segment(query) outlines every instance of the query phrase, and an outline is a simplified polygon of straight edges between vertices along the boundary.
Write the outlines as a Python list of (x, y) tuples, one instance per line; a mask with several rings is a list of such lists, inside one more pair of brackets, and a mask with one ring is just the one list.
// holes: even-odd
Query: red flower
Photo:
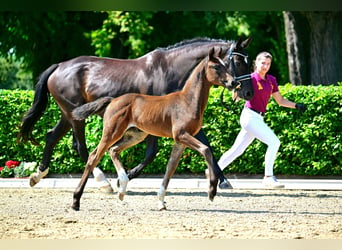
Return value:
[(5, 167), (0, 167), (0, 173), (4, 168)]
[(8, 160), (10, 161), (6, 161), (5, 165), (9, 168), (15, 168), (15, 167), (20, 165), (20, 162), (16, 161)]

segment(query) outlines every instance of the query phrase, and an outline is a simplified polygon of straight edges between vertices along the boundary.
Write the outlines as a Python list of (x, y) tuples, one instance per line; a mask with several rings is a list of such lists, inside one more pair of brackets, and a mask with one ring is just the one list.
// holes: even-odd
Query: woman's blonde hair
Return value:
[(260, 60), (261, 56), (262, 57), (268, 58), (272, 60), (272, 55), (268, 52), (265, 51), (261, 52), (257, 55), (256, 60), (256, 61)]

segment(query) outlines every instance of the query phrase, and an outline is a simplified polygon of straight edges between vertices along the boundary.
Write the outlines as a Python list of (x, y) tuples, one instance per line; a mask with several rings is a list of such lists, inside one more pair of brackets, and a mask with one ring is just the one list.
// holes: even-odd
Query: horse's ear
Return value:
[[(243, 48), (247, 48), (250, 43), (252, 39), (251, 37), (248, 37), (246, 40), (242, 41), (240, 47)], [(240, 39), (242, 40), (241, 37)]]
[(239, 37), (238, 41), (237, 41), (235, 46), (237, 47), (235, 48), (239, 48), (240, 47), (243, 40), (243, 38), (241, 37)]

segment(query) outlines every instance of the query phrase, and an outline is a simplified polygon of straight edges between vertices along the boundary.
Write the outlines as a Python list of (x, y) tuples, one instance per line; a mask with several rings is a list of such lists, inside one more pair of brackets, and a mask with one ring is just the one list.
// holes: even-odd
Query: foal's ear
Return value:
[(216, 52), (214, 47), (210, 49), (209, 54), (209, 60), (214, 61), (212, 60), (216, 60), (217, 62), (217, 57), (220, 58), (224, 57), (225, 56), (223, 52), (222, 53), (222, 48), (220, 48), (218, 52)]
[(225, 57), (225, 52), (224, 54), (221, 46), (218, 53), (218, 57), (222, 59)]
[(209, 54), (209, 60), (213, 60), (213, 59), (215, 56), (215, 48), (214, 47), (210, 49)]

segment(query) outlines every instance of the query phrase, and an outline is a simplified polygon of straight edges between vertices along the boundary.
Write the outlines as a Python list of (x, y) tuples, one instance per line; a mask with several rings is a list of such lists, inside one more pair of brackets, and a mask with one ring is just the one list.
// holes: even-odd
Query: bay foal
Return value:
[[(141, 142), (149, 134), (160, 137), (166, 137), (173, 138), (175, 142), (174, 151), (183, 152), (186, 146), (197, 151), (204, 157), (208, 165), (210, 180), (209, 195), (209, 199), (212, 200), (216, 194), (217, 180), (214, 175), (213, 168), (213, 158), (209, 148), (194, 137), (201, 128), (202, 124), (203, 116), (207, 103), (211, 85), (219, 85), (233, 90), (234, 85), (233, 76), (228, 73), (228, 68), (219, 56), (215, 54), (215, 50), (211, 49), (207, 57), (200, 62), (192, 72), (185, 84), (184, 88), (180, 91), (163, 96), (154, 96), (139, 94), (126, 94), (117, 98), (105, 97), (77, 108), (73, 112), (74, 119), (81, 120), (92, 114), (104, 112), (103, 119), (103, 128), (102, 137), (97, 147), (89, 156), (84, 173), (79, 184), (74, 193), (72, 208), (76, 210), (80, 209), (80, 199), (82, 195), (87, 181), (90, 174), (107, 150), (108, 150), (116, 169), (120, 185), (118, 193), (120, 200), (123, 200), (125, 194), (128, 181), (129, 180), (119, 158), (119, 153), (111, 146), (121, 139), (124, 134), (129, 128), (134, 127), (141, 131)], [(162, 184), (158, 193), (158, 208), (161, 210), (166, 209), (164, 202), (167, 187), (170, 179), (174, 173), (180, 159), (181, 154), (179, 152), (176, 157), (170, 157)]]

